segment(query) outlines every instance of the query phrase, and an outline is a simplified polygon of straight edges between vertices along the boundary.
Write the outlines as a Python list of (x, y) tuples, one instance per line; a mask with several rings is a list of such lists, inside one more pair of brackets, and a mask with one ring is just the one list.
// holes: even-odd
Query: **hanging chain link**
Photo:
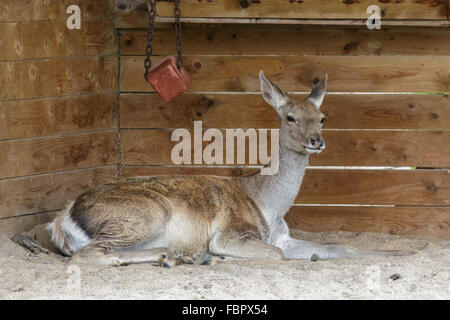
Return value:
[(177, 59), (177, 68), (180, 70), (183, 64), (182, 52), (181, 33), (181, 24), (180, 19), (181, 15), (181, 11), (179, 7), (180, 0), (174, 0), (174, 15), (175, 19), (176, 39), (176, 47), (178, 56)]
[[(147, 0), (147, 5), (149, 13), (149, 25), (147, 33), (147, 37), (146, 56), (144, 63), (145, 68), (145, 72), (144, 76), (146, 80), (151, 67), (152, 43), (154, 36), (154, 25), (156, 13), (156, 0)], [(181, 11), (179, 7), (180, 0), (174, 0), (175, 7), (174, 8), (175, 23), (176, 35), (177, 63), (177, 68), (180, 70), (183, 64), (182, 52), (181, 33), (181, 24), (180, 19), (181, 15)]]
[(147, 75), (151, 67), (152, 44), (152, 43), (154, 36), (154, 25), (156, 13), (156, 0), (147, 0), (147, 5), (149, 13), (149, 25), (147, 33), (147, 37), (146, 56), (144, 63), (145, 69), (146, 70), (144, 75), (145, 79), (147, 79)]

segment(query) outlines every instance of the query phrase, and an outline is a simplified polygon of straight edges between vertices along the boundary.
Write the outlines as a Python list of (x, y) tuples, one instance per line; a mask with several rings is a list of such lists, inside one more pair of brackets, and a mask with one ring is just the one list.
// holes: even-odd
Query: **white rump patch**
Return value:
[[(63, 253), (67, 255), (71, 255), (76, 252), (88, 245), (92, 241), (83, 230), (73, 221), (70, 215), (70, 211), (74, 203), (73, 201), (69, 206), (54, 219), (46, 228), (51, 234), (51, 240)], [(66, 243), (70, 245), (69, 248), (66, 247)], [(66, 238), (69, 240), (66, 242)]]

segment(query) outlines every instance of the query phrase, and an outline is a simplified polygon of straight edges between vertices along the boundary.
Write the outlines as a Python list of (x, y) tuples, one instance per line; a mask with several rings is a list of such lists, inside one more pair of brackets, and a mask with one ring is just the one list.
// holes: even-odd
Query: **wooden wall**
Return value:
[[(277, 116), (260, 96), (257, 73), (261, 69), (296, 99), (302, 99), (324, 72), (329, 74), (328, 92), (322, 109), (328, 117), (324, 131), (327, 147), (321, 155), (313, 156), (299, 197), (287, 217), (290, 227), (311, 231), (336, 230), (386, 232), (396, 234), (419, 234), (450, 238), (450, 115), (448, 94), (450, 90), (450, 42), (448, 24), (448, 1), (379, 1), (385, 25), (381, 30), (370, 31), (365, 27), (366, 9), (370, 1), (313, 0), (297, 1), (209, 1), (182, 0), (183, 22), (234, 22), (230, 24), (183, 24), (184, 65), (193, 79), (190, 91), (169, 104), (164, 104), (143, 79), (143, 64), (147, 16), (143, 5), (146, 0), (6, 0), (0, 2), (0, 179), (0, 232), (11, 234), (47, 220), (76, 195), (95, 185), (135, 175), (200, 173), (239, 176), (255, 170), (244, 166), (204, 167), (174, 167), (170, 160), (170, 133), (173, 128), (192, 128), (194, 120), (203, 120), (203, 127), (232, 128), (275, 128), (280, 125)], [(154, 62), (176, 52), (173, 25), (159, 24), (154, 43)], [(66, 7), (72, 4), (80, 5), (82, 12), (82, 30), (67, 30), (66, 25)], [(158, 2), (159, 21), (170, 22), (172, 3)], [(122, 9), (110, 12), (109, 2)]]
[[(30, 228), (33, 224), (47, 221), (55, 212), (81, 192), (93, 186), (116, 179), (118, 159), (117, 73), (118, 67), (117, 38), (108, 1), (100, 0), (41, 1), (37, 0), (3, 0), (0, 4), (0, 151), (0, 231), (10, 234)], [(67, 7), (77, 3), (82, 10), (81, 30), (70, 30), (66, 27)]]
[[(302, 24), (345, 25), (366, 25), (367, 17), (372, 13), (367, 13), (368, 6), (377, 5), (380, 9), (380, 15), (383, 21), (383, 25), (420, 26), (448, 26), (450, 9), (448, 0), (308, 0), (182, 0), (180, 4), (182, 15), (182, 21), (197, 22), (210, 22), (215, 23), (222, 22), (253, 23), (272, 23), (279, 24), (281, 19), (283, 23)], [(117, 14), (116, 19), (116, 26), (120, 28), (128, 28), (132, 26), (145, 25), (148, 21), (146, 10), (146, 0), (112, 0)], [(161, 1), (157, 3), (158, 21), (168, 21), (173, 18), (173, 1)]]
[[(326, 72), (329, 76), (328, 91), (322, 109), (327, 117), (324, 133), (327, 147), (321, 154), (312, 156), (299, 196), (287, 217), (290, 227), (311, 231), (337, 230), (432, 235), (450, 239), (450, 114), (448, 94), (450, 90), (450, 41), (448, 27), (384, 27), (380, 30), (369, 30), (365, 27), (309, 26), (290, 24), (238, 24), (187, 24), (183, 26), (184, 65), (193, 79), (189, 92), (166, 105), (143, 79), (143, 66), (145, 47), (146, 12), (138, 9), (129, 14), (116, 17), (116, 25), (120, 30), (120, 85), (121, 177), (151, 174), (184, 174), (199, 173), (229, 175), (244, 175), (251, 169), (238, 167), (207, 168), (200, 166), (174, 167), (169, 158), (174, 143), (169, 140), (173, 128), (193, 128), (193, 120), (203, 120), (203, 128), (276, 128), (280, 125), (277, 115), (263, 100), (259, 93), (257, 73), (261, 70), (299, 101)], [(264, 1), (256, 5), (251, 0), (248, 9), (234, 7), (239, 1), (182, 1), (183, 18), (205, 18), (291, 17), (316, 18), (323, 8), (316, 5), (321, 1), (304, 1), (304, 10), (284, 11), (274, 7), (275, 1)], [(444, 25), (447, 21), (445, 7), (415, 1), (379, 2), (390, 19), (417, 19), (409, 25), (426, 25), (425, 20), (435, 20)], [(154, 44), (154, 63), (166, 56), (175, 54), (175, 32), (170, 26), (156, 30)], [(325, 9), (336, 5), (333, 18), (363, 18), (356, 10), (340, 10), (346, 7), (341, 1), (327, 1)], [(171, 3), (162, 2), (158, 4), (159, 16), (171, 17)]]

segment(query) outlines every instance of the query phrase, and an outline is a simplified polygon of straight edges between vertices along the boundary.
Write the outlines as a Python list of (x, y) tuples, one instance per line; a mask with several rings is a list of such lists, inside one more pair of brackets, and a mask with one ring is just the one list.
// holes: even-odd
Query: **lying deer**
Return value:
[(195, 176), (170, 176), (138, 177), (122, 182), (107, 184), (82, 194), (48, 226), (53, 241), (63, 254), (71, 256), (74, 261), (110, 265), (120, 265), (136, 263), (149, 263), (157, 265), (170, 266), (180, 261), (188, 263), (203, 263), (210, 255), (249, 259), (256, 258), (287, 259), (309, 259), (313, 256), (320, 259), (379, 256), (395, 256), (411, 254), (411, 252), (362, 250), (340, 245), (324, 245), (291, 238), (284, 217), (296, 198), (308, 163), (309, 154), (321, 152), (325, 147), (321, 133), (324, 117), (319, 108), (324, 98), (327, 77), (322, 79), (303, 102), (297, 103), (292, 100), (260, 71), (259, 77), (263, 97), (281, 116), (279, 170), (275, 175), (252, 175), (243, 177)]

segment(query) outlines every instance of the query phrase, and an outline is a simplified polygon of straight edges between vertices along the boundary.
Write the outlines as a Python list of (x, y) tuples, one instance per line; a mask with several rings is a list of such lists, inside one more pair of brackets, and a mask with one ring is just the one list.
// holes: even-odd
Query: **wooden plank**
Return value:
[[(212, 25), (235, 24), (244, 25), (248, 24), (255, 25), (279, 25), (283, 24), (292, 26), (296, 25), (309, 26), (330, 26), (339, 27), (354, 26), (367, 28), (367, 19), (297, 19), (293, 18), (289, 19), (269, 18), (186, 18), (182, 16), (179, 21), (184, 25), (191, 24), (207, 24)], [(114, 24), (117, 29), (140, 29), (148, 27), (148, 12), (143, 10), (137, 10), (127, 14), (114, 16)], [(408, 19), (382, 19), (382, 29), (388, 27), (427, 27), (425, 28), (437, 27), (444, 28), (450, 26), (450, 21), (443, 19), (426, 20)], [(161, 17), (157, 16), (155, 20), (155, 24), (171, 24), (175, 23), (175, 17)]]
[(13, 139), (52, 135), (85, 131), (109, 129), (117, 127), (117, 96), (114, 94), (101, 94), (96, 95), (55, 98), (47, 98), (35, 100), (18, 100), (14, 101), (0, 102), (0, 140), (7, 139)]
[(309, 170), (304, 180), (296, 203), (309, 204), (350, 204), (393, 205), (446, 206), (450, 205), (450, 173), (446, 170), (408, 170), (402, 171), (392, 170)]
[(54, 96), (62, 96), (76, 94), (112, 91), (116, 90), (117, 80), (117, 68), (118, 60), (116, 56), (104, 56), (102, 57), (73, 58), (30, 61), (0, 62), (0, 78), (2, 78), (2, 88), (0, 88), (0, 100), (12, 100), (28, 98), (34, 98)]
[(51, 3), (41, 1), (29, 0), (4, 0), (0, 2), (0, 22), (17, 21), (28, 21), (49, 19), (53, 20), (57, 18), (61, 18), (65, 12), (69, 1), (65, 0), (62, 1), (58, 0), (52, 0)]
[[(369, 30), (365, 27), (354, 28), (322, 26), (262, 25), (242, 25), (196, 26), (188, 25), (183, 27), (182, 41), (184, 55), (205, 55), (209, 54), (238, 55), (450, 55), (450, 42), (447, 29), (439, 28), (384, 28), (380, 30)], [(121, 34), (120, 50), (122, 55), (140, 55), (145, 52), (146, 40), (146, 30), (123, 30)], [(164, 28), (155, 30), (153, 45), (153, 55), (170, 55), (176, 53), (174, 28)], [(270, 47), (266, 44), (270, 38)]]
[(117, 54), (118, 50), (118, 38), (113, 24), (111, 20), (101, 19), (103, 20), (85, 21), (81, 29), (79, 30), (71, 30), (71, 37), (73, 45), (73, 55), (106, 55)]
[(293, 206), (286, 216), (286, 220), (290, 228), (295, 229), (299, 229), (310, 232), (333, 231), (364, 232), (378, 232), (399, 235), (423, 235), (442, 238), (450, 240), (450, 208), (420, 207), (347, 207), (325, 206)]
[[(4, 22), (0, 31), (0, 60), (12, 60), (35, 59), (54, 57), (61, 57), (75, 55), (102, 55), (113, 54), (117, 52), (117, 39), (115, 30), (112, 21), (103, 17), (99, 20), (89, 20), (83, 16), (82, 21), (81, 29), (69, 30), (63, 21), (40, 20), (36, 21), (20, 22)], [(20, 6), (20, 3), (15, 3), (13, 7)], [(66, 18), (65, 8), (62, 8)], [(55, 7), (55, 4), (48, 4), (51, 6)], [(30, 11), (29, 7), (25, 12)], [(35, 2), (42, 3), (40, 0)], [(95, 1), (99, 3), (104, 1)]]
[(0, 3), (0, 22), (32, 21), (45, 20), (61, 20), (58, 22), (64, 22), (69, 15), (65, 12), (70, 5), (77, 5), (80, 7), (82, 20), (91, 20), (101, 18), (109, 17), (111, 16), (109, 0), (48, 0), (44, 1), (32, 0), (2, 0)]
[[(366, 19), (370, 16), (366, 11), (369, 6), (375, 3), (369, 0), (350, 1), (332, 0), (316, 0), (292, 1), (281, 3), (277, 0), (253, 1), (246, 1), (247, 7), (241, 5), (241, 2), (232, 0), (222, 1), (208, 1), (186, 0), (180, 2), (180, 7), (183, 17), (235, 18), (298, 18), (305, 19), (310, 18), (325, 19)], [(446, 1), (424, 1), (406, 0), (404, 1), (380, 1), (375, 4), (380, 7), (382, 19), (446, 19)], [(173, 17), (173, 4), (165, 1), (157, 3), (157, 11), (159, 16), (164, 17)], [(146, 1), (138, 0), (139, 4)]]
[(21, 23), (22, 34), (20, 38), (22, 43), (21, 42), (20, 50), (16, 50), (16, 57), (5, 57), (1, 60), (26, 59), (69, 56), (72, 55), (72, 46), (73, 40), (72, 35), (72, 31), (68, 29), (64, 23), (58, 23), (47, 21), (37, 21), (35, 22)]
[(0, 219), (0, 233), (2, 236), (11, 237), (16, 234), (30, 231), (34, 226), (50, 222), (56, 215), (58, 211), (48, 212), (17, 217), (6, 219)]
[[(450, 173), (446, 170), (337, 170), (307, 169), (299, 195), (295, 202), (299, 204), (346, 204), (395, 205), (440, 206), (450, 206)], [(144, 166), (137, 167), (126, 167), (121, 169), (122, 177), (141, 176), (145, 175), (198, 174), (229, 175), (223, 168), (193, 168), (183, 168)], [(241, 169), (244, 176), (245, 175), (256, 170)]]
[(78, 0), (72, 1), (74, 0), (68, 0), (70, 4), (69, 5), (73, 4), (77, 4), (80, 8), (82, 13), (82, 17), (86, 20), (112, 20), (113, 16), (111, 0)]
[[(367, 27), (367, 19), (301, 19), (259, 18), (186, 18), (180, 17), (180, 23), (215, 24), (272, 24), (302, 25), (329, 26), (358, 26)], [(446, 27), (450, 26), (450, 21), (443, 19), (428, 20), (406, 19), (383, 19), (383, 27), (399, 26), (404, 27)], [(164, 23), (175, 23), (177, 20), (173, 17), (156, 17), (155, 22), (163, 24)], [(140, 24), (141, 29), (146, 24)]]
[[(326, 149), (318, 155), (311, 155), (310, 164), (316, 166), (401, 166), (424, 167), (450, 167), (450, 148), (446, 148), (450, 143), (450, 132), (429, 132), (399, 131), (388, 132), (382, 131), (324, 131), (323, 136), (326, 143)], [(125, 130), (121, 131), (122, 160), (123, 164), (134, 165), (173, 165), (171, 158), (171, 151), (178, 141), (171, 141), (172, 130)], [(191, 164), (193, 164), (194, 155), (193, 139), (193, 133), (191, 129)], [(226, 154), (225, 144), (226, 140), (225, 132), (223, 132), (224, 141), (223, 146), (223, 164), (225, 164)], [(246, 154), (248, 159), (248, 141), (246, 147)], [(204, 142), (204, 147), (211, 142)]]
[(13, 217), (21, 215), (60, 209), (74, 199), (80, 194), (93, 187), (116, 180), (117, 176), (117, 166), (110, 166), (106, 167), (77, 170), (72, 171), (48, 174), (12, 179), (0, 180), (0, 218)]
[[(121, 128), (193, 128), (193, 120), (201, 120), (204, 128), (279, 128), (280, 122), (278, 115), (263, 99), (260, 95), (248, 94), (237, 95), (221, 94), (204, 94), (186, 93), (167, 105), (157, 94), (121, 94), (120, 98), (121, 112)], [(324, 125), (324, 129), (450, 129), (450, 113), (448, 96), (440, 95), (326, 95), (321, 109), (327, 119)], [(294, 101), (301, 102), (307, 95), (289, 95)]]
[(111, 22), (106, 20), (96, 20), (94, 21), (85, 21), (81, 29), (69, 30), (64, 23), (56, 23), (53, 21), (38, 21), (19, 23), (2, 23), (2, 28), (0, 31), (0, 60), (13, 60), (36, 59), (73, 56), (103, 55), (114, 54), (117, 52), (117, 37), (113, 26)]
[[(374, 3), (368, 0), (351, 1), (329, 0), (315, 0), (293, 1), (280, 4), (278, 0), (258, 1), (211, 1), (205, 2), (194, 0), (182, 1), (180, 6), (183, 17), (206, 18), (216, 19), (239, 18), (244, 19), (253, 18), (264, 19), (269, 18), (292, 19), (362, 19), (366, 20), (369, 16), (366, 9)], [(379, 1), (380, 12), (383, 19), (446, 19), (447, 15), (446, 6), (446, 1), (422, 1), (406, 0), (404, 1)], [(116, 14), (128, 15), (130, 12), (139, 10), (143, 12), (146, 10), (145, 0), (115, 0), (115, 6)], [(157, 12), (160, 17), (173, 17), (173, 3), (163, 1), (157, 4)]]
[(441, 167), (446, 168), (450, 167), (450, 148), (443, 147), (450, 145), (450, 132), (410, 132), (412, 131), (402, 132), (397, 131), (391, 132), (365, 131), (326, 131), (322, 133), (326, 143), (326, 147), (325, 151), (318, 155), (311, 156), (310, 165), (329, 166), (401, 166), (424, 167)]
[(58, 171), (99, 166), (116, 163), (118, 162), (117, 145), (117, 133), (110, 131), (108, 132), (89, 133), (66, 136), (51, 137), (15, 140), (8, 140), (0, 142), (0, 149), (3, 151), (0, 154), (0, 178), (6, 178), (23, 176)]
[(11, 59), (20, 58), (22, 54), (23, 50), (22, 27), (21, 23), (2, 23), (0, 30), (0, 60), (4, 60)]
[[(433, 57), (429, 56), (412, 57), (408, 56), (393, 56), (388, 59), (381, 56), (280, 56), (276, 57), (258, 56), (243, 57), (227, 56), (189, 56), (184, 58), (184, 65), (192, 79), (189, 92), (256, 92), (260, 91), (257, 74), (260, 70), (264, 70), (265, 74), (279, 85), (283, 90), (298, 92), (309, 92), (316, 82), (328, 72), (329, 78), (327, 86), (328, 92), (434, 92), (439, 91), (446, 92), (450, 91), (450, 57), (440, 56)], [(121, 88), (123, 92), (152, 92), (153, 88), (144, 79), (143, 56), (123, 56), (121, 60)], [(164, 57), (154, 57), (153, 64), (159, 61)]]

